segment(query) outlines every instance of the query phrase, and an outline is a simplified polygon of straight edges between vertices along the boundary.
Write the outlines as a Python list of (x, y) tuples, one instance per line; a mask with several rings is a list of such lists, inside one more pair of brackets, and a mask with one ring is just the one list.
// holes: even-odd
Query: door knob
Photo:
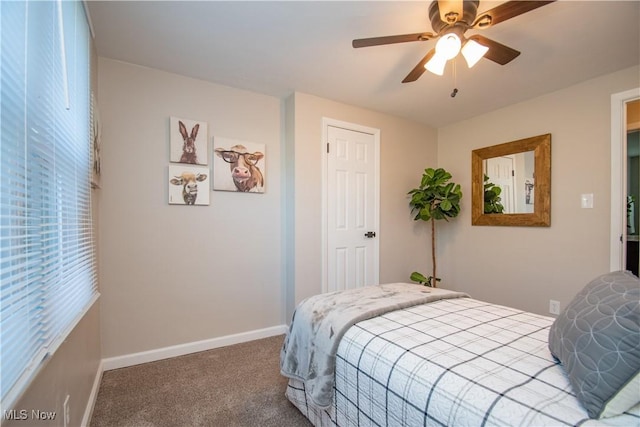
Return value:
[(370, 231), (366, 233), (365, 232), (365, 237), (370, 238), (372, 238), (376, 236), (376, 233), (371, 231)]

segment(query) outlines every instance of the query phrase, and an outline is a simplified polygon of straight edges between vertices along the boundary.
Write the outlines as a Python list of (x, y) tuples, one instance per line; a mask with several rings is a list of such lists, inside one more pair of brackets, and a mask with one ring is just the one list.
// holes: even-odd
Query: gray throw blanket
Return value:
[(307, 298), (298, 305), (295, 311), (281, 351), (280, 360), (281, 375), (304, 381), (306, 392), (314, 404), (322, 409), (331, 406), (335, 377), (335, 364), (336, 354), (340, 340), (349, 327), (360, 321), (375, 317), (388, 312), (441, 299), (469, 297), (464, 293), (435, 288), (430, 288), (415, 284), (403, 283), (393, 283), (359, 288), (322, 294)]

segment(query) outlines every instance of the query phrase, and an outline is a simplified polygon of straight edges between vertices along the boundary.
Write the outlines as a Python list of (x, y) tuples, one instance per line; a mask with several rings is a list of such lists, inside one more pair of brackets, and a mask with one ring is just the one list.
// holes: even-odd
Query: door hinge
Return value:
[(327, 153), (329, 153), (330, 152), (329, 143), (326, 144)]

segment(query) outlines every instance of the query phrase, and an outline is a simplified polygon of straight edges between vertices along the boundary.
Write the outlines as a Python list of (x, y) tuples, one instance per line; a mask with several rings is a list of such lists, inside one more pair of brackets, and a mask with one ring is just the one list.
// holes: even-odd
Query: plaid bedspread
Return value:
[(333, 405), (325, 410), (313, 406), (307, 401), (303, 382), (290, 379), (286, 395), (315, 426), (528, 426), (593, 425), (640, 426), (640, 405), (621, 416), (598, 421), (590, 419), (575, 397), (562, 368), (551, 356), (547, 343), (549, 327), (554, 319), (468, 298), (434, 302), (388, 313), (356, 324), (349, 329), (339, 345), (336, 364), (336, 379)]

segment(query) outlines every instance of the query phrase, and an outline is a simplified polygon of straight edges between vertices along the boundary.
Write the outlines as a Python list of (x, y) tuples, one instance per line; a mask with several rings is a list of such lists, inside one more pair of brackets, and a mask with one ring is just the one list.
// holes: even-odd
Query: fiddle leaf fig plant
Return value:
[(460, 211), (460, 202), (462, 195), (460, 184), (449, 182), (453, 175), (441, 168), (436, 169), (428, 168), (424, 172), (421, 181), (420, 186), (409, 191), (411, 212), (416, 212), (414, 220), (422, 220), (431, 222), (432, 252), (432, 275), (427, 277), (418, 272), (413, 272), (410, 277), (411, 280), (430, 287), (436, 287), (436, 282), (442, 280), (436, 276), (436, 249), (435, 220), (447, 220), (456, 217)]
[(501, 203), (501, 199), (500, 195), (502, 191), (500, 187), (494, 184), (489, 181), (489, 177), (485, 173), (484, 178), (484, 214), (499, 213), (503, 213), (504, 207)]

